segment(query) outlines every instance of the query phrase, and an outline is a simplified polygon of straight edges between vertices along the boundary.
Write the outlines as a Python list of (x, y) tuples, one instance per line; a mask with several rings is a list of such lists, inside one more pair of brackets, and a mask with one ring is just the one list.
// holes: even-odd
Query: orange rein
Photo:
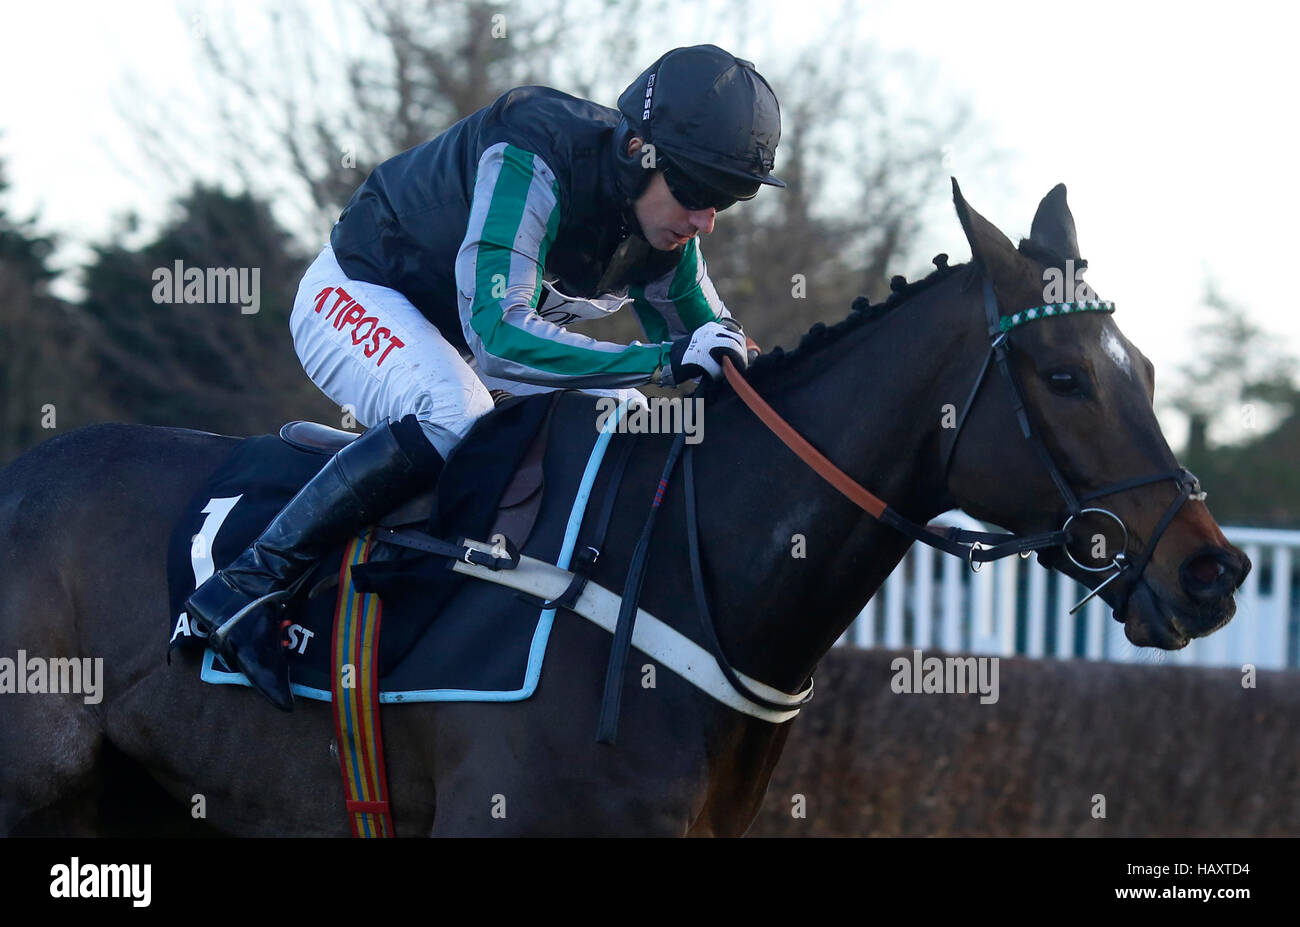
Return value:
[(819, 475), (844, 495), (875, 518), (880, 519), (887, 506), (884, 502), (857, 483), (814, 447), (780, 416), (748, 383), (736, 369), (731, 359), (723, 357), (722, 365), (726, 378), (739, 397), (776, 436)]

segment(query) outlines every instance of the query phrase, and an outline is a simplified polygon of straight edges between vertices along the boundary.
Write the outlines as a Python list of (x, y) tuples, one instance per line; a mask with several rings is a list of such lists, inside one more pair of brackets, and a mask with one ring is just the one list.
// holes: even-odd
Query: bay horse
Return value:
[[(858, 308), (835, 327), (815, 326), (797, 350), (756, 360), (745, 378), (805, 438), (859, 483), (919, 525), (954, 506), (1020, 535), (1057, 530), (1066, 516), (1060, 480), (1081, 497), (1100, 491), (1145, 569), (1100, 591), (1133, 644), (1174, 650), (1225, 625), (1251, 563), (1224, 536), (1198, 494), (1172, 506), (1180, 483), (1133, 479), (1178, 468), (1153, 412), (1154, 367), (1104, 312), (1082, 312), (1018, 326), (1005, 337), (1014, 391), (990, 371), (985, 288), (1004, 317), (1041, 305), (1047, 270), (1080, 254), (1062, 185), (1049, 192), (1019, 248), (968, 205), (954, 183), (954, 200), (973, 260), (938, 270), (878, 307)], [(0, 833), (103, 833), (113, 812), (109, 767), (150, 778), (167, 798), (134, 818), (136, 829), (182, 833), (201, 803), (206, 826), (229, 835), (343, 835), (349, 832), (328, 704), (301, 700), (289, 715), (238, 687), (201, 685), (191, 659), (164, 661), (165, 545), (181, 510), (236, 439), (187, 430), (114, 424), (90, 426), (53, 438), (0, 471), (0, 653), (104, 658), (103, 701), (89, 705), (81, 695), (0, 694)], [(790, 728), (733, 711), (666, 671), (647, 689), (634, 670), (624, 682), (620, 741), (612, 747), (594, 738), (611, 635), (564, 610), (555, 620), (540, 684), (531, 699), (512, 703), (421, 703), (382, 708), (395, 830), (402, 835), (742, 835), (756, 815)], [(707, 389), (705, 440), (693, 449), (702, 570), (721, 650), (734, 667), (778, 690), (795, 693), (910, 547), (912, 539), (864, 512), (791, 453), (726, 384)], [(650, 546), (641, 607), (685, 633), (697, 622), (685, 545), (686, 513), (673, 484)], [(672, 435), (643, 435), (623, 480), (594, 582), (619, 591)], [(1102, 576), (1085, 571), (1059, 549), (1043, 549), (1039, 561), (1094, 588)], [(1016, 416), (1017, 394), (1042, 452), (1036, 454)], [(950, 411), (963, 411), (954, 434)]]

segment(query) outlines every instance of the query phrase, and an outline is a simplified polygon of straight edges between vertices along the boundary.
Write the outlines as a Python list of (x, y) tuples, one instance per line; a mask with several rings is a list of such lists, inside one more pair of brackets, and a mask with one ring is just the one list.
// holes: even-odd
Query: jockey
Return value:
[[(748, 339), (718, 296), (707, 274), (698, 239), (713, 230), (716, 213), (755, 195), (762, 184), (785, 186), (771, 174), (780, 133), (778, 99), (752, 65), (710, 44), (669, 50), (622, 93), (617, 111), (540, 86), (517, 87), (435, 138), (379, 164), (355, 193), (299, 287), (290, 322), (296, 353), (314, 384), (368, 428), (307, 483), (242, 555), (199, 587), (185, 603), (188, 614), (227, 662), (281, 709), (292, 705), (280, 614), (284, 590), (331, 547), (432, 485), (448, 454), (476, 419), (493, 409), (492, 388), (522, 393), (572, 388), (631, 399), (643, 383), (673, 386), (706, 374), (718, 376), (724, 355), (745, 368)], [(571, 320), (604, 317), (630, 303), (649, 341), (623, 345), (599, 341), (565, 330)]]

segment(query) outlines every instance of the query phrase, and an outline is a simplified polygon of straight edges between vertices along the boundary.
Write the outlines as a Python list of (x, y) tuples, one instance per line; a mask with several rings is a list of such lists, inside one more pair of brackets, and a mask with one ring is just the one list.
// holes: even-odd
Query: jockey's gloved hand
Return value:
[(705, 323), (690, 334), (673, 342), (670, 353), (671, 368), (661, 371), (660, 384), (666, 386), (680, 385), (686, 381), (706, 374), (714, 380), (722, 376), (722, 357), (730, 357), (737, 368), (744, 371), (748, 364), (747, 339), (739, 324), (734, 319), (725, 318), (718, 321)]

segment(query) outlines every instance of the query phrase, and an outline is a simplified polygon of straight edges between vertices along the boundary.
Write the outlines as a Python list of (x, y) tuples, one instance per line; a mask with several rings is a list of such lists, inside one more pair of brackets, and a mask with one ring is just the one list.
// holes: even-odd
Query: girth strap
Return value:
[(647, 518), (630, 562), (622, 597), (622, 603), (611, 645), (598, 728), (597, 742), (613, 745), (616, 741), (619, 715), (627, 658), (637, 612), (637, 606), (644, 580), (650, 542), (657, 516), (674, 469), (684, 447), (685, 431), (678, 433), (672, 445)]

